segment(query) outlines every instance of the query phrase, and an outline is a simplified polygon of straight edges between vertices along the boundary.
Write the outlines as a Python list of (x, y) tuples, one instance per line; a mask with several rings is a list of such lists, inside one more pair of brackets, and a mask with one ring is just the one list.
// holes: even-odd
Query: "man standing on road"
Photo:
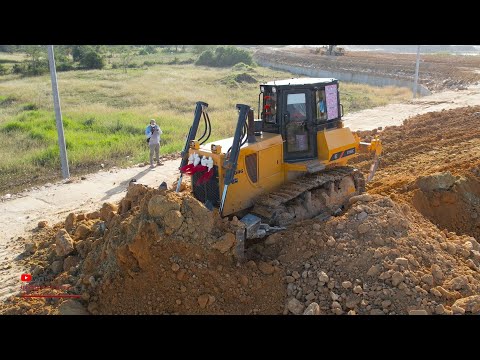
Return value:
[(155, 152), (155, 156), (158, 167), (159, 166), (163, 165), (159, 160), (160, 135), (163, 133), (159, 126), (156, 123), (155, 119), (150, 119), (150, 125), (146, 129), (145, 133), (146, 135), (150, 150), (150, 167), (153, 168), (154, 166), (153, 164), (154, 154)]

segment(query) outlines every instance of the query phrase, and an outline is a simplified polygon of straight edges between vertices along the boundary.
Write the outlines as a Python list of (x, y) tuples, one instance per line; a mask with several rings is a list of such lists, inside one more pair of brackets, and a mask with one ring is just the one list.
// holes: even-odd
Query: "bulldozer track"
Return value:
[[(341, 202), (343, 206), (348, 200), (352, 196), (365, 192), (365, 180), (363, 174), (355, 168), (346, 166), (344, 167), (338, 167), (313, 174), (308, 174), (283, 185), (276, 191), (263, 195), (257, 199), (254, 205), (253, 212), (263, 218), (271, 225), (287, 225), (295, 220), (302, 220), (306, 218), (318, 216), (323, 212), (333, 212), (335, 209), (328, 206), (321, 208), (313, 208), (309, 204), (312, 191), (321, 190), (328, 192), (333, 190), (336, 184), (338, 185), (344, 178), (352, 178), (356, 190), (343, 198)], [(295, 207), (303, 206), (307, 212), (300, 215), (292, 209)], [(339, 208), (337, 200), (335, 207)]]

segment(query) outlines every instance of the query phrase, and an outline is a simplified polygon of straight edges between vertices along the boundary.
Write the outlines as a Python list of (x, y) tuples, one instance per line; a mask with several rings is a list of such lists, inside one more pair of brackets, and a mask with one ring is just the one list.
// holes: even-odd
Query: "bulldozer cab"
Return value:
[(306, 78), (304, 79), (292, 79), (269, 82), (261, 85), (259, 99), (263, 96), (263, 103), (261, 115), (261, 131), (281, 134), (284, 141), (284, 161), (293, 162), (317, 158), (317, 132), (334, 128), (341, 127), (341, 108), (338, 91), (338, 80), (334, 79), (314, 78)]

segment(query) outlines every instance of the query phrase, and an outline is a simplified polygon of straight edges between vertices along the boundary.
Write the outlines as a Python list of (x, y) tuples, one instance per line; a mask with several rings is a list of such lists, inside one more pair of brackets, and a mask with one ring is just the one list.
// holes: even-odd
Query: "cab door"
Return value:
[(306, 90), (291, 90), (283, 93), (282, 120), (282, 134), (284, 141), (284, 161), (292, 161), (310, 159), (316, 157), (316, 137), (315, 126), (313, 122), (312, 106), (311, 92)]

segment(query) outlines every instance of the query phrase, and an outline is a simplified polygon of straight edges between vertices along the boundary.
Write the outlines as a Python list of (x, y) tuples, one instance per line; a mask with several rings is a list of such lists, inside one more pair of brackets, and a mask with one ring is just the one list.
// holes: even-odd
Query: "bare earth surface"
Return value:
[[(131, 180), (136, 179), (138, 183), (156, 188), (165, 180), (170, 188), (178, 173), (178, 159), (164, 162), (165, 165), (152, 170), (147, 167), (109, 170), (89, 175), (86, 180), (75, 180), (70, 183), (59, 183), (14, 195), (9, 199), (1, 199), (0, 208), (0, 301), (20, 289), (19, 276), (26, 270), (19, 267), (13, 259), (20, 258), (25, 246), (22, 238), (33, 231), (40, 220), (46, 220), (50, 226), (64, 220), (69, 213), (88, 213), (99, 209), (104, 202), (115, 203), (122, 199)], [(392, 105), (365, 111), (345, 117), (346, 123), (354, 130), (372, 129), (380, 126), (399, 125), (406, 119), (412, 115), (471, 105), (480, 105), (480, 96), (478, 87), (467, 90), (442, 93), (419, 99), (407, 104)], [(100, 312), (111, 312), (117, 297), (122, 295), (112, 290), (107, 286), (103, 295), (99, 297)], [(423, 198), (417, 196), (418, 210), (436, 222), (442, 222), (430, 208)], [(264, 288), (263, 280), (255, 280), (256, 276), (247, 271), (239, 282), (254, 284), (254, 288)], [(125, 305), (130, 301), (127, 294), (124, 302), (119, 305), (117, 313), (133, 313), (134, 306)], [(216, 297), (211, 294), (207, 295), (194, 293), (200, 304), (204, 299), (206, 304), (214, 303)], [(208, 253), (199, 248), (192, 261), (199, 261), (204, 257), (209, 257)], [(272, 288), (258, 298), (259, 304), (263, 299), (280, 293)], [(219, 279), (221, 285), (211, 286), (206, 282), (201, 286), (210, 287), (221, 294), (224, 285)], [(268, 311), (275, 313), (282, 312), (277, 307), (281, 299), (272, 304)], [(145, 313), (153, 313), (148, 307), (152, 299), (145, 298)], [(182, 216), (186, 219), (195, 219), (188, 211), (184, 212), (182, 207)], [(231, 296), (245, 296), (245, 303), (249, 304), (249, 293), (240, 293)], [(222, 260), (215, 260), (216, 268), (226, 267)], [(185, 272), (180, 272), (175, 277), (183, 279), (184, 275), (179, 276), (190, 271), (186, 266)], [(178, 272), (176, 259), (170, 258), (173, 262), (174, 272)], [(164, 257), (166, 249), (159, 249), (158, 257)], [(179, 300), (170, 306), (184, 306), (183, 302)], [(139, 222), (146, 228), (142, 231), (148, 234), (148, 224)], [(454, 230), (456, 225), (443, 224), (443, 226)], [(132, 280), (130, 287), (134, 288), (139, 283)], [(261, 271), (268, 274), (271, 268), (267, 268)], [(476, 235), (475, 230), (471, 230), (468, 235)], [(151, 264), (149, 259), (145, 264), (146, 268)], [(184, 287), (180, 287), (179, 293), (184, 293)], [(406, 305), (399, 306), (404, 312)], [(295, 259), (286, 259), (294, 264)], [(137, 301), (132, 297), (132, 305)], [(143, 236), (138, 239), (148, 238), (148, 236)], [(204, 265), (199, 263), (199, 270)], [(196, 305), (187, 303), (189, 307)], [(155, 270), (152, 275), (159, 273)], [(159, 294), (164, 290), (159, 289)], [(385, 205), (378, 203), (380, 207)], [(232, 271), (231, 276), (236, 273)], [(85, 277), (87, 283), (89, 278)]]
[(154, 187), (158, 187), (163, 181), (170, 185), (177, 177), (179, 160), (164, 161), (164, 166), (151, 169), (147, 166), (103, 171), (87, 176), (86, 180), (75, 180), (71, 183), (59, 183), (43, 186), (39, 190), (25, 191), (14, 196), (9, 200), (5, 200), (0, 203), (0, 299), (9, 294), (13, 286), (19, 285), (19, 278), (22, 270), (15, 267), (12, 258), (23, 251), (24, 243), (17, 238), (22, 237), (35, 228), (40, 220), (45, 220), (52, 225), (63, 219), (71, 212), (89, 212), (95, 210), (104, 202), (115, 203), (125, 196), (125, 191), (132, 179), (136, 179), (138, 183)]
[[(359, 74), (361, 73), (406, 80), (413, 80), (416, 54), (396, 54), (348, 51), (344, 56), (326, 56), (312, 53), (312, 49), (300, 48), (281, 48), (277, 49), (261, 47), (255, 54), (256, 59), (295, 66), (300, 66), (308, 68), (320, 68), (326, 70), (351, 72)], [(438, 91), (450, 89), (463, 89), (480, 81), (480, 56), (442, 55), (432, 55), (422, 54), (420, 64), (419, 83), (425, 86), (431, 91)]]
[(448, 91), (436, 93), (428, 96), (415, 99), (407, 103), (395, 104), (391, 104), (350, 114), (344, 117), (345, 125), (349, 127), (353, 130), (371, 130), (378, 127), (395, 126), (401, 125), (406, 118), (425, 113), (457, 108), (460, 107), (480, 105), (480, 86), (476, 85), (470, 87), (466, 90)]

